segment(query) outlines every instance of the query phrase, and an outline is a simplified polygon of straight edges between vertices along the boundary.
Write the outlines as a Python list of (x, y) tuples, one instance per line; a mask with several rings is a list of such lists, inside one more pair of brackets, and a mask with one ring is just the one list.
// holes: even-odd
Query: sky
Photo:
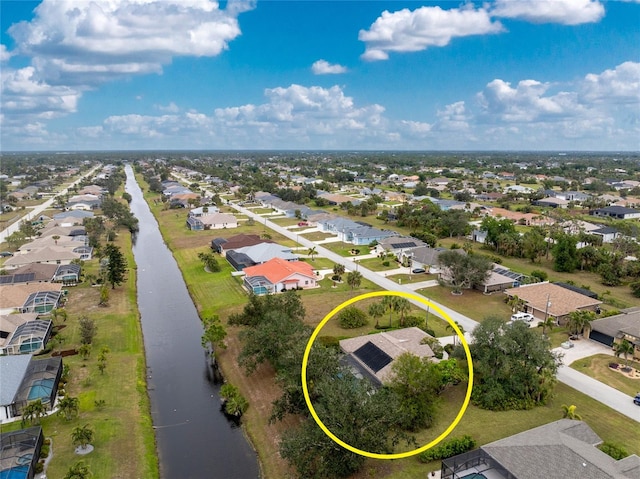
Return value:
[(313, 1), (231, 0), (221, 3), (205, 0), (44, 0), (40, 2), (0, 0), (0, 151), (144, 150), (148, 149), (197, 150), (471, 150), (640, 151), (640, 0), (517, 0), (413, 2), (398, 1)]

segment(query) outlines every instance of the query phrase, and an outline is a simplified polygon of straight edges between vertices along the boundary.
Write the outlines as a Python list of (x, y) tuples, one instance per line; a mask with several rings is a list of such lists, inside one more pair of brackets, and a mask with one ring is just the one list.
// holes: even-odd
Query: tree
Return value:
[(541, 327), (543, 336), (546, 336), (546, 329), (552, 330), (552, 329), (556, 324), (556, 319), (550, 316), (548, 316), (542, 320), (538, 323), (538, 327)]
[(213, 253), (207, 252), (199, 252), (198, 257), (202, 262), (207, 270), (210, 272), (217, 272), (221, 271), (221, 267), (218, 262)]
[(79, 403), (78, 398), (72, 397), (66, 394), (63, 398), (58, 401), (58, 414), (64, 417), (67, 421), (78, 415), (79, 411)]
[(354, 306), (350, 306), (343, 309), (339, 312), (337, 316), (339, 323), (342, 328), (348, 329), (352, 329), (361, 327), (366, 325), (368, 322), (367, 314), (358, 308)]
[(238, 388), (229, 383), (225, 383), (220, 389), (220, 396), (224, 403), (224, 410), (229, 415), (237, 417), (241, 417), (248, 408), (249, 405), (247, 400), (239, 392)]
[(28, 241), (27, 236), (21, 231), (16, 231), (10, 235), (6, 239), (7, 244), (8, 242), (9, 247), (13, 249), (17, 249), (23, 245)]
[(632, 291), (633, 296), (640, 298), (640, 279), (639, 281), (635, 281), (629, 284)]
[(385, 296), (382, 300), (381, 304), (385, 310), (389, 312), (389, 328), (393, 327), (392, 326), (392, 315), (396, 310), (400, 297), (396, 296)]
[(550, 344), (548, 339), (538, 334), (521, 321), (505, 324), (502, 318), (496, 316), (487, 318), (473, 330), (470, 346), (476, 376), (472, 397), (475, 404), (482, 408), (494, 410), (528, 409), (545, 403), (552, 391), (556, 381), (555, 377), (560, 360), (558, 355), (550, 351)]
[(619, 342), (614, 345), (614, 353), (616, 357), (624, 356), (625, 362), (625, 367), (628, 367), (628, 356), (629, 354), (633, 355), (634, 351), (634, 344), (624, 338), (623, 340)]
[(595, 314), (590, 311), (574, 311), (570, 313), (568, 324), (571, 334), (583, 334), (584, 330), (589, 328), (591, 320), (595, 319)]
[(202, 319), (204, 330), (201, 340), (203, 347), (210, 345), (214, 348), (226, 349), (226, 345), (224, 340), (228, 334), (217, 315), (212, 316), (207, 316)]
[(91, 319), (87, 317), (82, 317), (79, 321), (81, 341), (82, 344), (90, 345), (92, 342), (97, 332), (97, 328), (95, 322)]
[(452, 250), (442, 252), (439, 257), (440, 264), (444, 270), (443, 275), (452, 286), (455, 293), (461, 293), (462, 289), (469, 288), (481, 284), (489, 277), (492, 264), (490, 259), (484, 256), (478, 255), (464, 255)]
[(110, 293), (109, 295), (109, 290), (106, 284), (102, 284), (100, 288), (100, 295), (99, 306), (107, 307), (109, 300)]
[(106, 276), (107, 281), (111, 284), (113, 290), (115, 286), (119, 285), (124, 281), (127, 270), (127, 263), (119, 247), (113, 244), (108, 244), (105, 248), (105, 256), (108, 260)]
[(507, 301), (507, 305), (511, 308), (512, 312), (515, 313), (519, 312), (523, 308), (526, 303), (527, 302), (520, 298), (516, 295), (513, 295), (509, 297)]
[(385, 306), (381, 303), (380, 302), (376, 302), (369, 305), (368, 312), (369, 316), (370, 316), (376, 319), (376, 327), (380, 326), (379, 325), (379, 318), (380, 318), (385, 314), (386, 310)]
[(84, 461), (78, 461), (70, 467), (67, 473), (64, 477), (64, 479), (90, 479), (93, 475), (88, 465), (85, 464)]
[(43, 403), (41, 399), (37, 399), (37, 400), (29, 402), (22, 410), (22, 422), (23, 427), (26, 423), (33, 424), (39, 424), (40, 418), (46, 416), (46, 408)]
[(309, 248), (307, 252), (307, 253), (311, 258), (312, 262), (314, 259), (314, 255), (315, 257), (318, 253), (317, 249), (314, 245), (313, 247)]
[(567, 234), (561, 234), (556, 238), (556, 242), (552, 249), (552, 251), (554, 258), (554, 269), (555, 271), (572, 273), (577, 268), (578, 264), (577, 241), (575, 237)]
[(545, 253), (547, 246), (544, 236), (536, 229), (530, 229), (523, 235), (521, 245), (522, 243), (522, 252), (524, 257), (528, 259), (533, 263), (535, 262)]
[(405, 315), (410, 311), (411, 305), (409, 301), (405, 298), (397, 297), (396, 305), (395, 306), (395, 310), (399, 315), (399, 320), (400, 326), (404, 326)]
[(347, 274), (347, 283), (351, 288), (351, 290), (353, 290), (361, 285), (362, 279), (363, 277), (361, 273), (357, 271), (352, 271)]
[(575, 405), (568, 405), (564, 404), (560, 407), (562, 407), (563, 413), (563, 418), (571, 419), (572, 420), (582, 420), (581, 416), (575, 412), (577, 408)]
[(57, 244), (57, 243), (60, 238), (60, 236), (58, 235), (53, 235), (52, 238), (54, 241), (56, 246)]
[(93, 439), (94, 435), (93, 429), (88, 425), (82, 426), (78, 426), (73, 429), (71, 433), (71, 438), (74, 445), (80, 446), (81, 449), (86, 449), (87, 445), (89, 445)]
[[(458, 344), (457, 343), (458, 337), (457, 333), (453, 327), (449, 322), (446, 327), (446, 331), (451, 331), (454, 335), (454, 345)], [(455, 324), (463, 335), (464, 335), (465, 331), (462, 325), (457, 321), (455, 321)]]
[(82, 344), (77, 350), (78, 354), (82, 357), (83, 361), (86, 361), (89, 357), (91, 353), (91, 346), (88, 344)]
[(345, 272), (345, 266), (341, 264), (336, 263), (333, 267), (333, 271), (334, 275), (339, 277), (340, 279)]
[(441, 376), (435, 363), (426, 358), (422, 359), (410, 353), (405, 353), (396, 358), (392, 366), (393, 376), (388, 386), (398, 395), (399, 401), (400, 426), (405, 430), (414, 431), (429, 427), (433, 424), (436, 414), (436, 400), (441, 383)]
[(511, 234), (516, 233), (515, 225), (510, 219), (499, 219), (487, 216), (482, 220), (480, 229), (487, 232), (485, 243), (497, 248), (498, 244), (498, 238), (503, 234)]

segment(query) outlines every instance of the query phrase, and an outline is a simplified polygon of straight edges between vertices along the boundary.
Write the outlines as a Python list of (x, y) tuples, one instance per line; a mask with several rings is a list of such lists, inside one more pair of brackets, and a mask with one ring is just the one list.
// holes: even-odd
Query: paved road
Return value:
[[(15, 222), (2, 231), (0, 231), (0, 242), (4, 242), (6, 238), (18, 230), (20, 226), (21, 221), (35, 218), (47, 209), (51, 207), (55, 198), (54, 196), (43, 203), (34, 207), (19, 220)], [(59, 195), (65, 195), (69, 189), (79, 183), (85, 178), (93, 174), (101, 165), (98, 165), (72, 183), (67, 187), (56, 194)]]
[[(595, 399), (634, 420), (640, 422), (640, 407), (634, 405), (630, 397), (565, 365), (560, 367), (558, 374), (558, 380)], [(386, 290), (393, 291), (401, 291), (416, 294), (411, 288), (405, 285), (401, 285), (359, 265), (350, 258), (343, 257), (325, 248), (318, 244), (289, 231), (285, 228), (273, 223), (269, 219), (256, 214), (234, 203), (227, 203), (233, 208), (270, 228), (288, 238), (308, 248), (315, 247), (319, 255), (327, 258), (336, 263), (344, 265), (347, 271), (359, 271), (364, 277)], [(466, 332), (464, 337), (469, 341), (469, 334), (479, 323), (445, 306), (429, 300), (461, 325)], [(592, 351), (594, 342), (587, 340), (583, 340), (584, 345), (568, 350), (558, 349), (564, 353), (567, 364), (580, 357), (584, 357), (597, 353)], [(411, 301), (418, 307), (427, 310), (427, 306), (415, 301)], [(430, 312), (439, 317), (443, 317), (431, 308)]]

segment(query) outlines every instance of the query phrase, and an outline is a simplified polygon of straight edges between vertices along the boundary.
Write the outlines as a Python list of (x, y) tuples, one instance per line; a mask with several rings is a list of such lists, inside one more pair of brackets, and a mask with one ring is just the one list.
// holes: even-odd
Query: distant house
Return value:
[(557, 197), (549, 197), (533, 201), (533, 204), (537, 206), (556, 208), (567, 208), (569, 201), (563, 198)]
[(596, 320), (590, 323), (590, 329), (589, 338), (606, 345), (612, 347), (617, 343), (625, 339), (634, 345), (634, 349), (633, 358), (640, 359), (640, 308), (637, 307), (624, 310), (619, 314)]
[(263, 243), (272, 243), (272, 241), (260, 238), (260, 236), (256, 235), (239, 234), (228, 238), (224, 238), (222, 237), (213, 239), (211, 243), (211, 248), (217, 252), (224, 256), (227, 251)]
[(223, 213), (213, 213), (200, 216), (188, 216), (186, 222), (187, 226), (192, 230), (207, 230), (214, 229), (235, 228), (239, 227), (235, 215)]
[(395, 255), (399, 258), (402, 253), (419, 247), (423, 247), (427, 246), (424, 242), (413, 237), (401, 236), (397, 236), (381, 239), (376, 246), (375, 252), (379, 254), (382, 253), (391, 253)]
[(608, 206), (610, 207), (601, 208), (589, 211), (589, 214), (593, 216), (606, 217), (617, 219), (636, 219), (640, 218), (640, 210), (635, 209), (621, 206)]
[(486, 294), (520, 286), (521, 282), (524, 277), (523, 274), (514, 272), (504, 267), (498, 265), (494, 265), (488, 278), (481, 284), (474, 286), (474, 288), (479, 290)]
[(403, 354), (410, 353), (421, 358), (432, 358), (434, 354), (431, 348), (421, 342), (426, 338), (430, 337), (427, 333), (416, 327), (401, 329), (340, 340), (340, 348), (346, 356), (345, 360), (353, 369), (356, 376), (366, 378), (378, 387), (392, 378), (392, 368), (394, 360)]
[(35, 320), (39, 316), (34, 313), (26, 313), (24, 314), (19, 313), (15, 314), (6, 314), (0, 315), (0, 355), (7, 354), (5, 348), (15, 330), (20, 326), (26, 322)]
[(91, 194), (86, 194), (82, 195), (77, 195), (70, 198), (65, 206), (70, 210), (81, 210), (88, 211), (98, 209), (101, 205), (102, 201), (101, 197)]
[(264, 294), (277, 293), (282, 291), (300, 288), (305, 289), (313, 288), (317, 286), (316, 279), (312, 266), (305, 262), (301, 261), (287, 261), (280, 258), (274, 258), (262, 264), (245, 268), (244, 286), (252, 293), (258, 295)]
[(5, 261), (4, 265), (5, 269), (17, 268), (32, 263), (67, 264), (71, 263), (74, 259), (83, 259), (83, 254), (86, 258), (86, 249), (91, 247), (78, 246), (79, 250), (75, 252), (71, 249), (61, 246), (48, 246), (22, 254), (17, 254)]
[(293, 253), (291, 248), (282, 246), (275, 243), (262, 243), (226, 251), (226, 260), (238, 271), (242, 270), (249, 266), (252, 266), (264, 263), (274, 258), (279, 258), (288, 261), (297, 261), (300, 257)]
[(558, 324), (566, 323), (571, 312), (576, 311), (595, 311), (602, 302), (598, 300), (552, 283), (545, 282), (525, 285), (519, 287), (505, 290), (505, 293), (510, 297), (516, 296), (525, 301), (525, 307), (523, 312), (527, 312), (533, 314), (536, 319), (543, 319), (550, 317), (554, 318)]
[(34, 359), (30, 353), (29, 354), (15, 355), (0, 356), (0, 376), (2, 380), (2, 388), (0, 388), (0, 420), (11, 419), (22, 414), (23, 408), (31, 401), (40, 399), (47, 409), (51, 409), (54, 404), (62, 371), (62, 358), (58, 356), (45, 359)]
[[(25, 321), (10, 331), (4, 343), (0, 347), (0, 354), (34, 354), (44, 350), (51, 336), (53, 324), (51, 320), (45, 319), (33, 319)], [(2, 320), (8, 316), (1, 316), (0, 321), (6, 325), (11, 320)], [(36, 313), (27, 313), (19, 316), (30, 316)]]
[[(49, 292), (56, 293), (59, 300), (62, 288), (62, 284), (58, 283), (46, 283), (32, 283), (10, 284), (0, 285), (0, 314), (9, 314), (17, 312), (32, 312), (41, 313), (44, 311), (23, 311), (24, 306), (34, 293), (45, 293)], [(47, 306), (52, 305), (50, 301), (44, 302)]]
[(23, 304), (20, 310), (23, 313), (30, 313), (47, 314), (58, 307), (62, 295), (62, 291), (38, 291), (30, 294)]
[(190, 216), (196, 217), (200, 217), (204, 216), (208, 214), (216, 213), (220, 212), (218, 207), (214, 205), (209, 205), (211, 206), (203, 206), (191, 209), (188, 214)]
[(562, 419), (484, 445), (477, 449), (442, 460), (440, 475), (441, 479), (451, 479), (481, 477), (496, 479), (527, 479), (550, 478), (581, 479), (637, 479), (640, 475), (640, 458), (635, 454), (620, 460), (615, 460), (597, 447), (603, 441), (585, 422), (567, 419)]
[[(406, 261), (410, 260), (413, 268), (421, 267), (431, 274), (437, 274), (441, 272), (439, 258), (440, 255), (445, 252), (450, 250), (442, 247), (432, 248), (428, 246), (420, 246), (420, 247), (401, 253), (399, 257), (401, 263), (405, 263)], [(454, 250), (455, 251), (461, 254), (466, 255), (465, 251), (461, 249)]]

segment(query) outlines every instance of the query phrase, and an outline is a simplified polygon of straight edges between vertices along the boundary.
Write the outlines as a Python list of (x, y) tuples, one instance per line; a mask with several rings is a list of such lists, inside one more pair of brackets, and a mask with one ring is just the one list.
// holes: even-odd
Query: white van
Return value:
[(511, 317), (511, 321), (522, 321), (531, 322), (534, 320), (534, 316), (532, 314), (528, 313), (519, 312), (514, 314)]

